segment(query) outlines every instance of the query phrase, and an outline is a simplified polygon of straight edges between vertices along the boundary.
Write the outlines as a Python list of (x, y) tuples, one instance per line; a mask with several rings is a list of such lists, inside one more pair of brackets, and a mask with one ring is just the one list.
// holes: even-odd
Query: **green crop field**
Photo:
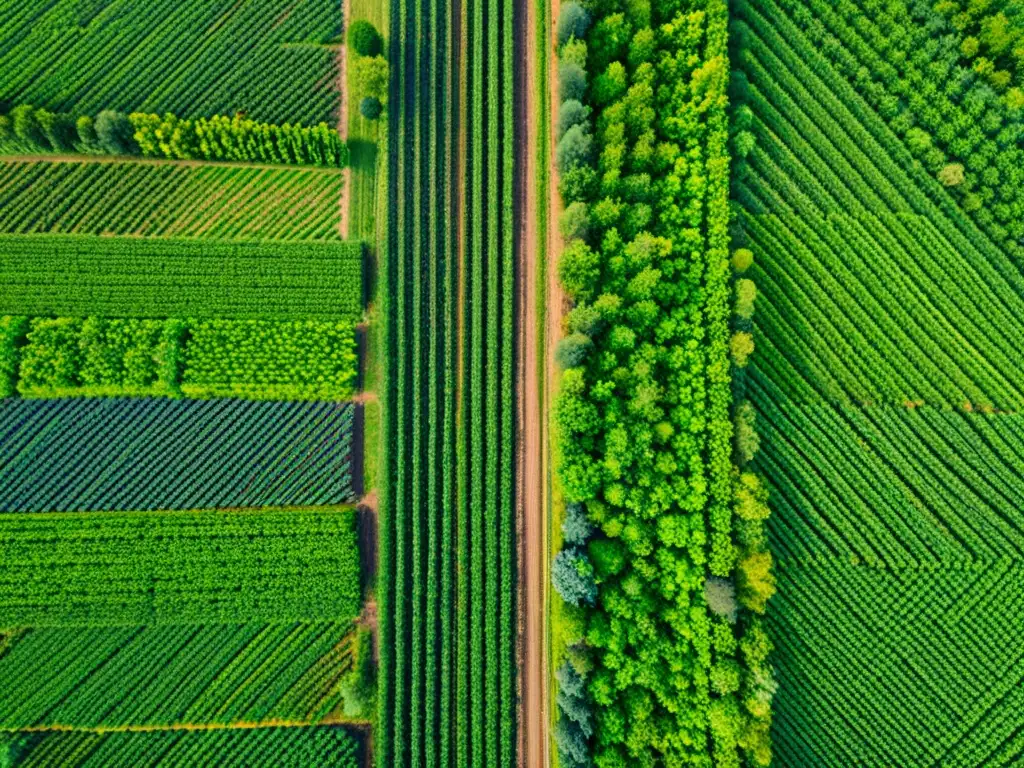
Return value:
[[(513, 333), (513, 183), (514, 163), (512, 3), (480, 0), (465, 6), (468, 39), (467, 114), (460, 112), (458, 92), (448, 87), (457, 16), (436, 4), (427, 15), (412, 4), (391, 4), (392, 59), (401, 74), (392, 81), (391, 104), (387, 261), (381, 284), (387, 301), (390, 356), (386, 376), (386, 525), (381, 535), (383, 657), (381, 661), (380, 738), (376, 743), (378, 764), (512, 765), (515, 759), (515, 555), (513, 489), (513, 364), (516, 348)], [(462, 181), (451, 174), (458, 159), (457, 135), (461, 125), (467, 125), (465, 209), (451, 217)], [(462, 260), (455, 237), (464, 225)], [(466, 341), (460, 345), (460, 317)]]
[(51, 233), (276, 240), (339, 240), (340, 208), (335, 204), (342, 191), (342, 175), (336, 171), (300, 168), (263, 169), (209, 165), (190, 166), (153, 162), (53, 162), (41, 158), (38, 162), (0, 160), (0, 232), (16, 234)]
[[(754, 142), (733, 184), (744, 245), (755, 254), (751, 276), (758, 289), (753, 370), (742, 388), (755, 409), (762, 448), (754, 464), (767, 481), (773, 511), (769, 540), (778, 559), (779, 593), (767, 617), (777, 647), (774, 746), (781, 766), (1010, 766), (1024, 759), (1020, 691), (1024, 675), (1010, 629), (1024, 596), (1020, 565), (1024, 547), (1020, 476), (1024, 446), (1019, 339), (1024, 276), (1021, 270), (1021, 116), (999, 75), (965, 65), (971, 49), (960, 32), (980, 7), (950, 21), (955, 4), (745, 0), (735, 6), (732, 33), (739, 49), (737, 101)], [(985, 21), (984, 45), (995, 44), (997, 30)]]
[(1024, 352), (1024, 4), (1015, 0), (0, 0), (0, 768), (156, 767), (599, 768), (1007, 768), (1024, 765)]
[(351, 618), (359, 612), (359, 559), (353, 510), (346, 508), (261, 508), (256, 510), (82, 513), (11, 513), (0, 516), (0, 540), (5, 554), (4, 579), (0, 586), (0, 627), (105, 626), (281, 620), (292, 621)]
[(341, 22), (337, 4), (328, 0), (252, 0), (227, 6), (215, 0), (101, 0), (36, 3), (8, 0), (0, 26), (0, 97), (12, 103), (26, 102), (54, 110), (93, 114), (103, 109), (171, 113), (192, 117), (243, 112), (259, 120), (310, 124), (337, 119), (338, 100), (336, 56), (329, 44), (340, 38)]

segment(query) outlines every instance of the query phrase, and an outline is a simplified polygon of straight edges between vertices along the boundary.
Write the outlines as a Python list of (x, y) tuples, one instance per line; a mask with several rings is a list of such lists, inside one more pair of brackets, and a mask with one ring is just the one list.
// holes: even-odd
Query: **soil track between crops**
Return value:
[(539, 143), (539, 108), (536, 86), (537, 69), (536, 0), (517, 0), (518, 41), (516, 83), (516, 156), (521, 160), (516, 172), (516, 201), (519, 217), (517, 253), (518, 265), (517, 298), (519, 319), (518, 334), (517, 418), (519, 423), (516, 474), (520, 585), (519, 596), (519, 725), (518, 764), (527, 768), (541, 768), (549, 764), (547, 728), (548, 716), (546, 645), (545, 564), (546, 519), (544, 502), (543, 419), (539, 370), (539, 323), (536, 291), (540, 266), (538, 250), (538, 199), (536, 153)]

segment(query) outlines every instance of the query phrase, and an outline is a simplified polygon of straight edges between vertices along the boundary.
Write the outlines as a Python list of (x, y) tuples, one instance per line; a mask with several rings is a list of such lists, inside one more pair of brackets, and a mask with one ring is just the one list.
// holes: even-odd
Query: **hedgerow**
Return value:
[[(654, 4), (605, 2), (563, 5), (560, 75), (571, 84), (561, 94), (570, 114), (556, 148), (565, 210), (560, 229), (570, 240), (558, 264), (563, 287), (576, 304), (566, 320), (575, 342), (559, 356), (564, 364), (556, 413), (563, 456), (559, 472), (567, 500), (584, 505), (596, 530), (584, 553), (570, 547), (555, 559), (573, 565), (560, 578), (592, 572), (597, 584), (596, 602), (575, 652), (589, 647), (593, 659), (586, 685), (595, 720), (589, 750), (598, 767), (657, 763), (708, 765), (768, 764), (770, 708), (750, 705), (757, 680), (772, 679), (764, 658), (741, 657), (738, 641), (758, 626), (755, 618), (711, 611), (704, 594), (708, 578), (734, 579), (742, 606), (757, 613), (773, 590), (763, 528), (764, 505), (743, 531), (734, 526), (734, 509), (742, 476), (733, 466), (729, 355), (739, 367), (753, 351), (749, 333), (740, 327), (754, 311), (749, 287), (734, 285), (729, 264), (729, 133), (726, 112), (728, 10), (724, 2), (697, 7), (679, 0)], [(580, 731), (575, 730), (568, 706), (562, 708), (560, 758), (579, 765)], [(737, 328), (730, 342), (730, 311), (738, 302)], [(575, 103), (581, 96), (594, 111), (594, 120)], [(569, 596), (581, 604), (586, 593), (575, 587)], [(581, 61), (588, 74), (582, 85), (576, 82)], [(586, 28), (585, 42), (574, 37)]]
[(90, 154), (128, 155), (133, 154), (166, 159), (250, 162), (297, 165), (308, 165), (338, 168), (348, 165), (348, 149), (337, 132), (322, 122), (310, 127), (288, 123), (280, 124), (262, 123), (240, 116), (215, 115), (208, 118), (181, 118), (170, 113), (162, 115), (139, 112), (128, 114), (106, 110), (94, 116), (56, 113), (29, 105), (19, 105), (0, 121), (0, 151), (29, 152), (80, 152)]
[(17, 392), (26, 397), (75, 397), (102, 396), (235, 397), (284, 400), (346, 400), (354, 393), (359, 361), (352, 323), (324, 321), (221, 320), (66, 318), (33, 317), (25, 324), (11, 318), (3, 322), (24, 336), (11, 332), (0, 338), (2, 357), (17, 357)]

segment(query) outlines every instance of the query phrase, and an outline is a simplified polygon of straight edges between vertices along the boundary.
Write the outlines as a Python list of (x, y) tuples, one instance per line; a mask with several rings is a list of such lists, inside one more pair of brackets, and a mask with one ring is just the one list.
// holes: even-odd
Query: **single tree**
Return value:
[(381, 36), (372, 23), (366, 20), (356, 20), (348, 29), (348, 42), (359, 56), (376, 56), (381, 53), (382, 45)]

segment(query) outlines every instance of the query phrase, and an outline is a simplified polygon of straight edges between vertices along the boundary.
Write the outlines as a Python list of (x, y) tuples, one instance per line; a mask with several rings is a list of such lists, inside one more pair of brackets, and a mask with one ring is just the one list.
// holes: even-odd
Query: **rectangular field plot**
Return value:
[(0, 728), (162, 726), (193, 723), (209, 724), (276, 720), (318, 722), (340, 703), (338, 682), (351, 666), (351, 624), (345, 621), (301, 624), (228, 624), (85, 628), (40, 628), (14, 632), (4, 640), (0, 663)]
[(102, 626), (331, 620), (352, 618), (360, 611), (360, 562), (353, 509), (284, 509), (231, 511), (53, 513), (0, 515), (0, 548), (5, 566), (0, 577), (0, 627), (57, 626)]
[(0, 22), (0, 99), (17, 104), (25, 102), (55, 110), (94, 114), (106, 108), (124, 111), (172, 112), (186, 118), (243, 112), (252, 118), (270, 123), (336, 121), (339, 102), (336, 52), (326, 44), (340, 38), (341, 16), (337, 4), (328, 0), (262, 0), (226, 4), (220, 0), (101, 0), (85, 3), (75, 0), (48, 2), (14, 2)]
[(150, 768), (173, 766), (177, 768), (208, 768), (212, 766), (244, 766), (248, 768), (309, 768), (313, 766), (330, 766), (334, 768), (356, 768), (363, 764), (359, 758), (360, 748), (356, 738), (337, 725), (301, 728), (289, 727), (219, 730), (175, 730), (101, 733), (89, 732), (55, 732), (24, 734), (0, 734), (0, 747), (7, 741), (19, 739), (12, 752), (18, 768)]
[(1024, 658), (1020, 638), (1020, 618), (1024, 611), (1024, 570), (1020, 563), (1003, 562), (923, 570), (891, 571), (838, 564), (805, 566), (783, 564), (778, 572), (779, 589), (768, 615), (776, 651), (772, 657), (780, 687), (774, 698), (773, 740), (776, 759), (781, 766), (1019, 766), (1024, 760), (1024, 741), (1020, 728), (1020, 714), (1024, 709)]
[(0, 231), (19, 234), (52, 233), (292, 240), (339, 240), (342, 172), (300, 168), (252, 168), (148, 162), (96, 161), (82, 157), (83, 162), (0, 162)]
[(336, 318), (356, 321), (362, 317), (362, 281), (363, 251), (360, 243), (295, 243), (235, 242), (214, 240), (114, 238), (60, 235), (0, 235), (0, 314), (70, 316), (240, 318), (289, 319)]
[(356, 407), (348, 404), (264, 402), (225, 399), (196, 401), (118, 398), (114, 399), (0, 400), (0, 512), (186, 509), (271, 506), (334, 505), (353, 501), (353, 443)]
[(1024, 418), (1007, 414), (987, 415), (923, 408), (858, 408), (827, 405), (802, 406), (787, 402), (768, 383), (756, 383), (750, 388), (763, 445), (755, 463), (768, 482), (775, 511), (771, 525), (773, 550), (781, 559), (834, 557), (893, 567), (1024, 556), (1024, 485), (1019, 468), (1024, 466)]

